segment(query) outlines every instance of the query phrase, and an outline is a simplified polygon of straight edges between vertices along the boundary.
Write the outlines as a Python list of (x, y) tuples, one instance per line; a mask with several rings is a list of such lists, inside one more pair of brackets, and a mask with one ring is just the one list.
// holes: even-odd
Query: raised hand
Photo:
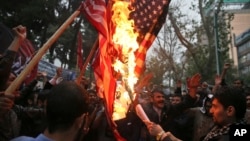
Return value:
[(215, 78), (215, 85), (217, 86), (221, 84), (222, 80), (220, 76), (218, 75), (216, 75)]
[(20, 43), (25, 39), (26, 39), (27, 34), (26, 31), (26, 27), (25, 27), (21, 25), (18, 26), (13, 28), (13, 30), (15, 34), (15, 36), (19, 39), (19, 43)]
[(4, 92), (0, 92), (0, 114), (3, 114), (7, 111), (11, 109), (14, 104), (14, 100), (15, 96), (11, 94), (12, 95), (5, 95)]
[(225, 69), (229, 69), (231, 65), (229, 64), (231, 63), (225, 63), (223, 68)]
[(13, 31), (15, 35), (15, 37), (11, 44), (8, 48), (8, 50), (14, 51), (17, 52), (21, 44), (26, 38), (26, 27), (25, 27), (21, 25), (18, 26), (13, 28)]
[(187, 79), (187, 85), (189, 89), (194, 88), (198, 88), (196, 87), (200, 86), (201, 75), (198, 73), (196, 74), (190, 78)]
[(200, 85), (201, 75), (198, 73), (194, 75), (190, 78), (187, 78), (187, 86), (189, 91), (189, 95), (194, 98), (196, 97), (196, 91), (197, 89)]

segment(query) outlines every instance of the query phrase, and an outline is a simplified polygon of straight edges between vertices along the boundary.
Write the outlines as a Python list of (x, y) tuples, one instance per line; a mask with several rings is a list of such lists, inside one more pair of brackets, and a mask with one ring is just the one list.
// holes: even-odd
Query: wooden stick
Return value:
[(23, 71), (21, 73), (10, 85), (5, 91), (5, 94), (8, 95), (12, 94), (19, 87), (26, 77), (34, 67), (41, 59), (42, 57), (51, 46), (60, 36), (73, 21), (80, 13), (80, 8), (74, 12), (60, 27), (50, 38), (39, 50), (35, 56), (33, 58), (27, 65)]
[(81, 85), (80, 84), (82, 79), (82, 77), (85, 72), (87, 66), (90, 61), (90, 60), (94, 54), (96, 50), (96, 49), (98, 46), (98, 42), (99, 42), (98, 38), (97, 38), (88, 56), (84, 64), (81, 69), (80, 73), (77, 79), (77, 84)]

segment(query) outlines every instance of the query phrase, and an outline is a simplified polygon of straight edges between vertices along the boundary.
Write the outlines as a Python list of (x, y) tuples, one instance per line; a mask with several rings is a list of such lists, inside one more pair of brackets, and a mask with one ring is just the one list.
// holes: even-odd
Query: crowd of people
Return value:
[[(26, 28), (20, 25), (12, 29), (16, 36), (5, 52), (0, 54), (0, 141), (66, 141), (115, 141), (116, 139), (106, 117), (104, 104), (102, 99), (98, 97), (95, 88), (83, 78), (81, 84), (71, 81), (66, 81), (61, 77), (62, 73), (62, 69), (58, 67), (54, 77), (48, 80), (44, 74), (40, 72), (37, 73), (37, 77), (28, 85), (22, 87), (14, 93), (6, 93), (5, 91), (16, 77), (11, 71), (12, 64), (21, 42), (26, 38)], [(224, 77), (227, 71), (230, 67), (230, 64), (225, 64), (221, 75), (215, 77), (214, 85), (211, 89), (206, 82), (201, 82), (201, 75), (198, 73), (186, 80), (187, 89), (182, 89), (182, 81), (176, 82), (176, 88), (173, 94), (167, 95), (162, 87), (156, 85), (152, 88), (146, 88), (138, 92), (137, 103), (132, 103), (128, 110), (125, 118), (115, 121), (117, 126), (117, 130), (124, 139), (128, 141), (229, 141), (229, 130), (232, 125), (244, 125), (250, 123), (250, 89), (239, 79), (235, 79), (234, 84), (227, 84)], [(149, 120), (143, 122), (135, 111), (135, 104), (141, 104)], [(38, 86), (38, 80), (43, 80), (44, 84), (42, 87)]]

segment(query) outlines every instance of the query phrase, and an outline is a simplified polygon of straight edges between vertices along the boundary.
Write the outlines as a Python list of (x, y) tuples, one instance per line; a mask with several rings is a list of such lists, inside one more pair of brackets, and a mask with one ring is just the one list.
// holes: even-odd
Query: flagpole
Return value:
[(90, 61), (90, 60), (93, 56), (98, 46), (98, 40), (99, 42), (98, 38), (97, 38), (88, 56), (84, 64), (81, 68), (80, 73), (78, 77), (76, 82), (78, 83), (76, 84), (80, 84), (82, 79), (82, 77), (85, 72), (87, 66)]
[(8, 95), (12, 94), (18, 87), (19, 89), (19, 87), (26, 77), (27, 76), (42, 57), (51, 46), (60, 36), (73, 21), (80, 13), (81, 6), (62, 24), (59, 28), (50, 38), (39, 50), (35, 56), (33, 58), (27, 65), (23, 71), (18, 76), (10, 85), (5, 91), (5, 94)]

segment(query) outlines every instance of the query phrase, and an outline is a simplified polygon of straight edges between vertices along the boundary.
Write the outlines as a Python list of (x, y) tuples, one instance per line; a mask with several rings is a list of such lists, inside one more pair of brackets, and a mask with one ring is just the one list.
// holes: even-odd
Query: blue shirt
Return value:
[(21, 136), (13, 139), (10, 141), (53, 141), (53, 140), (47, 137), (43, 134), (41, 134), (35, 138), (25, 136)]

